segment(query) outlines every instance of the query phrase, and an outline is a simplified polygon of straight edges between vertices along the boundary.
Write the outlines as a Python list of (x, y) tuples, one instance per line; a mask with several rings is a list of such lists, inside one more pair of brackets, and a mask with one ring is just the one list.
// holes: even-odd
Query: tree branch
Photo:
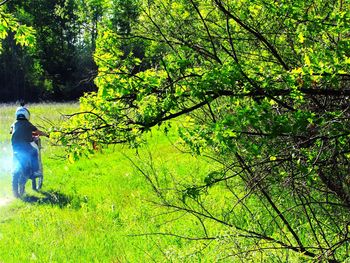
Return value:
[(11, 1), (12, 0), (2, 0), (4, 1), (0, 2), (0, 6), (5, 5), (7, 3)]
[(284, 62), (282, 58), (279, 54), (277, 50), (272, 45), (261, 33), (256, 31), (244, 23), (239, 18), (235, 16), (224, 7), (221, 0), (216, 0), (214, 1), (220, 10), (225, 14), (231, 18), (247, 31), (252, 34), (259, 40), (267, 46), (267, 47), (275, 58), (277, 59), (284, 69), (288, 71), (289, 69), (288, 65)]

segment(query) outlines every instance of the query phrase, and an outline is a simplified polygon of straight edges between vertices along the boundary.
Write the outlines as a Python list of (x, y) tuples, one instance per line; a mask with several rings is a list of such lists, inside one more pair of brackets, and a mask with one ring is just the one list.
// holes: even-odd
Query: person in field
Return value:
[(40, 130), (33, 125), (30, 121), (30, 113), (28, 109), (22, 104), (17, 109), (15, 114), (16, 120), (11, 127), (10, 134), (12, 134), (11, 140), (13, 152), (14, 154), (17, 153), (23, 154), (24, 152), (28, 157), (29, 155), (32, 167), (32, 171), (34, 172), (34, 176), (41, 176), (41, 172), (39, 162), (38, 154), (38, 150), (35, 146), (35, 144), (33, 141), (33, 135), (46, 136), (48, 137), (48, 134)]

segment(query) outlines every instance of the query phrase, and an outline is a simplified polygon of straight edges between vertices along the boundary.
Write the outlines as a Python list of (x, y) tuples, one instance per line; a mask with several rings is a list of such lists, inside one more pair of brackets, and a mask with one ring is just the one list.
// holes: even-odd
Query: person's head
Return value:
[(16, 120), (28, 120), (29, 122), (30, 118), (30, 113), (28, 109), (21, 104), (21, 107), (19, 107), (16, 109), (16, 113), (15, 114)]

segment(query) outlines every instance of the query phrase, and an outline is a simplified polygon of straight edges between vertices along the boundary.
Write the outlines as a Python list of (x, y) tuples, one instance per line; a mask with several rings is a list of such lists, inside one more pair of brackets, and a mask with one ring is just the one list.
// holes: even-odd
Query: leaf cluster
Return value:
[[(281, 235), (277, 235), (256, 224), (252, 232), (218, 214), (214, 215), (204, 209), (205, 203), (189, 208), (184, 199), (191, 198), (197, 203), (203, 188), (197, 184), (187, 186), (180, 193), (184, 198), (181, 208), (228, 225), (262, 240), (269, 240), (286, 248), (314, 258), (327, 258), (334, 262), (345, 257), (344, 247), (349, 237), (344, 227), (348, 222), (345, 215), (349, 213), (350, 195), (348, 184), (350, 142), (349, 79), (349, 34), (347, 25), (349, 21), (349, 3), (345, 1), (229, 1), (141, 1), (138, 7), (139, 15), (126, 37), (106, 25), (99, 36), (96, 54), (99, 71), (96, 81), (99, 91), (82, 98), (82, 113), (62, 130), (64, 140), (70, 142), (73, 150), (91, 150), (94, 142), (105, 144), (128, 142), (136, 148), (142, 143), (142, 134), (155, 126), (164, 124), (179, 117), (182, 123), (178, 130), (183, 143), (195, 154), (210, 155), (232, 174), (225, 178), (227, 192), (236, 194), (230, 179), (237, 176), (248, 190), (247, 197), (254, 191), (266, 207), (266, 214), (273, 218), (272, 223)], [(142, 56), (137, 56), (120, 48), (127, 43), (142, 44)], [(203, 182), (207, 185), (216, 184), (216, 179), (210, 178)], [(280, 195), (293, 197), (291, 202), (284, 202)], [(301, 238), (306, 232), (313, 237), (308, 241)], [(300, 213), (302, 218), (299, 225), (293, 222)], [(337, 214), (334, 210), (340, 203), (343, 209)]]

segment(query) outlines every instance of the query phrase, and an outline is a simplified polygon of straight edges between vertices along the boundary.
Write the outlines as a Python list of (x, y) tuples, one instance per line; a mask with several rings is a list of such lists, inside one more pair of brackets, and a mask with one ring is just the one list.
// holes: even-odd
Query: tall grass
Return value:
[[(151, 187), (130, 162), (130, 158), (139, 165), (138, 158), (149, 160), (148, 153), (152, 152), (153, 164), (165, 175), (176, 174), (181, 177), (190, 179), (192, 175), (205, 174), (211, 166), (203, 160), (187, 155), (180, 154), (172, 145), (166, 137), (155, 130), (149, 135), (150, 143), (136, 155), (135, 151), (124, 146), (111, 147), (89, 159), (83, 159), (71, 165), (63, 158), (64, 150), (50, 145), (47, 140), (43, 138), (44, 187), (41, 193), (32, 192), (27, 184), (27, 197), (23, 200), (15, 200), (5, 206), (0, 206), (0, 262), (138, 262), (191, 261), (213, 262), (217, 256), (216, 250), (204, 249), (203, 244), (163, 235), (148, 235), (148, 233), (159, 233), (168, 231), (189, 234), (194, 234), (202, 228), (185, 214), (182, 215), (182, 221), (178, 221), (164, 209), (156, 206), (152, 203), (153, 197)], [(44, 130), (52, 123), (58, 124), (62, 115), (78, 110), (77, 104), (36, 104), (30, 106), (33, 124)], [(11, 156), (9, 128), (14, 119), (15, 105), (0, 105), (0, 142), (1, 146), (0, 159), (9, 161)], [(2, 161), (0, 172), (0, 198), (11, 195), (11, 173), (7, 163)]]

